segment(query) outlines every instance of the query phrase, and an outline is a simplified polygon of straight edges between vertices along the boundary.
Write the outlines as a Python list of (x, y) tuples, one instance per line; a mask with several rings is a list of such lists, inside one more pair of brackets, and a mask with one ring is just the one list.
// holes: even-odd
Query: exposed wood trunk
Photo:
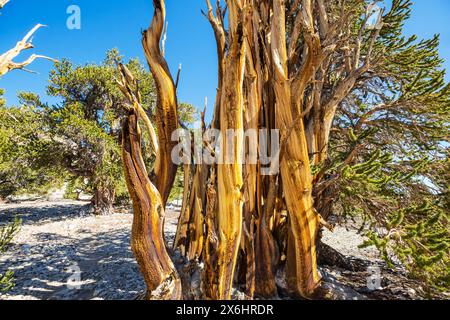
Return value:
[[(312, 178), (310, 168), (308, 151), (304, 127), (302, 118), (298, 123), (294, 123), (296, 117), (296, 101), (291, 104), (291, 90), (288, 79), (287, 56), (287, 50), (285, 38), (285, 8), (282, 0), (275, 0), (273, 4), (272, 41), (272, 49), (277, 125), (280, 129), (281, 135), (286, 140), (282, 148), (282, 157), (280, 163), (281, 174), (283, 181), (284, 194), (289, 214), (290, 229), (288, 242), (287, 263), (287, 279), (289, 287), (294, 293), (307, 298), (313, 296), (320, 283), (320, 278), (317, 268), (315, 241), (319, 225), (319, 219), (314, 209), (312, 194)], [(305, 17), (308, 18), (311, 4), (304, 0)], [(304, 66), (303, 73), (306, 77), (311, 71), (307, 68), (313, 68), (312, 64)], [(301, 88), (306, 86), (301, 84), (294, 89), (301, 90), (293, 96), (303, 93)], [(294, 125), (292, 135), (289, 129)], [(313, 55), (308, 59), (314, 59)]]
[(150, 181), (142, 155), (141, 136), (141, 131), (138, 124), (141, 106), (137, 82), (125, 66), (119, 65), (121, 76), (118, 84), (128, 102), (124, 106), (128, 113), (124, 120), (122, 131), (122, 158), (126, 182), (133, 205), (134, 214), (131, 239), (131, 246), (147, 286), (146, 299), (182, 299), (181, 281), (169, 256), (165, 245), (163, 228), (164, 216), (164, 207), (161, 195), (155, 185)]
[[(163, 0), (154, 0), (154, 14), (150, 28), (143, 33), (143, 43), (144, 51), (157, 87), (157, 120), (158, 142), (156, 143), (153, 127), (142, 108), (138, 84), (131, 74), (124, 66), (120, 64), (121, 78), (118, 82), (119, 86), (127, 100), (125, 107), (128, 111), (123, 128), (123, 141), (122, 150), (125, 175), (129, 192), (133, 202), (134, 217), (132, 231), (132, 249), (147, 285), (147, 299), (181, 299), (183, 294), (180, 277), (167, 251), (164, 236), (164, 227), (165, 206), (174, 182), (178, 166), (172, 160), (172, 151), (179, 141), (172, 141), (172, 135), (178, 128), (178, 123), (176, 89), (167, 64), (161, 49), (161, 40), (165, 17), (165, 5)], [(152, 176), (154, 183), (150, 180), (143, 159), (141, 145), (141, 134), (138, 121), (141, 115), (152, 139), (153, 148), (157, 149), (157, 154), (154, 172)]]
[(114, 212), (115, 190), (110, 188), (97, 187), (94, 191), (94, 195), (92, 201), (92, 205), (94, 209), (94, 215), (105, 215), (110, 214)]
[(176, 270), (167, 252), (163, 235), (164, 206), (160, 193), (150, 180), (146, 171), (145, 165), (142, 159), (141, 134), (138, 124), (138, 116), (136, 110), (132, 109), (125, 121), (123, 127), (123, 144), (122, 153), (128, 190), (133, 201), (134, 216), (132, 230), (131, 243), (132, 249), (147, 285), (147, 299), (182, 299), (181, 283)]
[(144, 32), (142, 41), (145, 54), (157, 87), (157, 112), (156, 120), (159, 144), (159, 150), (157, 154), (154, 171), (155, 175), (154, 180), (157, 188), (161, 194), (164, 207), (166, 204), (174, 182), (177, 171), (177, 165), (172, 161), (171, 154), (178, 141), (172, 141), (172, 135), (179, 126), (177, 112), (177, 105), (176, 88), (167, 63), (161, 50), (161, 41), (165, 19), (165, 4), (163, 0), (153, 0), (154, 14), (150, 28)]
[[(242, 191), (243, 183), (243, 167), (241, 157), (243, 153), (243, 97), (242, 92), (244, 68), (244, 39), (242, 18), (242, 8), (237, 1), (229, 1), (230, 47), (225, 64), (223, 89), (220, 106), (220, 125), (223, 135), (220, 147), (220, 154), (224, 161), (217, 166), (218, 196), (218, 226), (219, 246), (217, 254), (218, 258), (218, 263), (216, 272), (218, 284), (217, 299), (230, 299), (232, 289), (238, 251), (242, 233), (243, 196)], [(235, 135), (232, 139), (227, 139), (226, 134), (231, 129)]]

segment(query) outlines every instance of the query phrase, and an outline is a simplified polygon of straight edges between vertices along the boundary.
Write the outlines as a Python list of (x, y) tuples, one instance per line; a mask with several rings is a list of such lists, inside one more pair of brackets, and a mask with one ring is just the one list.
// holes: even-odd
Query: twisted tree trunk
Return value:
[[(175, 85), (161, 49), (161, 40), (165, 17), (165, 6), (163, 0), (153, 0), (154, 14), (150, 28), (143, 33), (143, 47), (157, 87), (157, 122), (158, 142), (155, 138), (155, 131), (152, 124), (141, 105), (141, 98), (138, 84), (126, 67), (120, 64), (121, 79), (117, 82), (128, 102), (124, 107), (128, 110), (123, 127), (123, 141), (122, 148), (124, 168), (128, 189), (133, 202), (134, 218), (132, 232), (132, 248), (147, 285), (147, 299), (182, 299), (181, 281), (166, 248), (163, 229), (165, 213), (165, 206), (174, 182), (177, 169), (177, 165), (172, 161), (172, 151), (178, 142), (172, 140), (172, 135), (178, 128), (177, 102)], [(139, 118), (142, 118), (152, 140), (152, 145), (157, 156), (154, 171), (149, 177), (142, 157), (141, 140), (141, 132), (138, 124)]]
[(133, 202), (134, 217), (133, 221), (131, 241), (132, 250), (136, 258), (147, 285), (147, 299), (181, 299), (181, 283), (176, 270), (167, 252), (165, 245), (163, 228), (164, 210), (163, 202), (159, 192), (149, 179), (142, 157), (141, 144), (141, 134), (138, 124), (138, 113), (136, 109), (131, 109), (123, 125), (123, 142), (122, 153), (126, 179), (129, 192)]
[[(336, 18), (334, 25), (329, 15), (336, 8), (322, 0), (226, 0), (227, 14), (217, 0), (216, 9), (206, 0), (208, 10), (205, 14), (213, 29), (217, 46), (218, 64), (218, 88), (211, 128), (221, 131), (220, 146), (203, 140), (203, 146), (219, 159), (218, 163), (184, 164), (184, 183), (183, 204), (174, 244), (184, 258), (201, 273), (199, 290), (203, 299), (230, 299), (235, 288), (243, 288), (250, 299), (256, 296), (270, 298), (278, 294), (276, 274), (284, 274), (292, 296), (314, 299), (321, 290), (321, 278), (317, 269), (316, 242), (323, 219), (319, 212), (327, 216), (332, 207), (325, 199), (333, 196), (328, 191), (320, 194), (312, 188), (323, 178), (323, 171), (313, 176), (311, 165), (318, 166), (326, 160), (328, 142), (337, 106), (356, 84), (357, 78), (367, 71), (368, 64), (359, 65), (360, 54), (356, 54), (356, 61), (345, 61), (348, 74), (332, 91), (324, 88), (333, 53), (341, 42), (339, 28), (345, 25), (349, 15)], [(155, 188), (147, 176), (141, 160), (137, 122), (139, 116), (143, 118), (151, 137), (155, 137), (152, 125), (140, 106), (137, 85), (126, 85), (130, 77), (125, 70), (121, 87), (129, 102), (129, 113), (124, 130), (124, 159), (128, 185), (134, 202), (135, 222), (133, 230), (134, 250), (150, 291), (164, 283), (173, 283), (168, 297), (181, 297), (178, 277), (165, 249), (160, 225), (164, 209), (177, 169), (169, 156), (178, 142), (171, 140), (171, 135), (178, 126), (176, 89), (162, 52), (160, 43), (165, 17), (164, 0), (153, 0), (155, 12), (150, 29), (144, 32), (143, 43), (146, 56), (156, 82), (158, 91), (157, 125), (158, 141), (153, 144), (158, 151), (155, 172), (151, 175)], [(183, 292), (194, 292), (193, 288), (183, 288)], [(195, 281), (182, 281), (187, 287)], [(207, 130), (203, 116), (203, 134)], [(189, 272), (181, 278), (195, 274)]]

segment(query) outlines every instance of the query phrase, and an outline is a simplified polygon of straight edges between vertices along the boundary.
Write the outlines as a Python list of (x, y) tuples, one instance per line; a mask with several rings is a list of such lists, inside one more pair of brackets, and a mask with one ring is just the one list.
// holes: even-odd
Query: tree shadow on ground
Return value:
[(31, 202), (27, 202), (26, 204), (20, 205), (10, 204), (12, 205), (0, 205), (0, 226), (12, 222), (17, 217), (21, 219), (23, 225), (33, 224), (34, 225), (39, 225), (50, 222), (64, 220), (68, 218), (73, 218), (83, 216), (90, 214), (90, 202), (81, 202), (77, 204), (69, 202), (66, 203), (62, 202), (56, 205), (50, 202), (37, 205)]
[[(129, 230), (125, 228), (111, 232), (95, 234), (88, 234), (82, 239), (70, 239), (56, 235), (52, 235), (51, 241), (30, 248), (30, 254), (25, 256), (21, 255), (11, 261), (0, 262), (0, 272), (8, 268), (15, 272), (16, 285), (8, 294), (12, 296), (24, 296), (28, 298), (47, 300), (51, 299), (60, 300), (114, 299), (133, 299), (146, 288), (130, 249)], [(48, 234), (39, 235), (48, 239)], [(70, 280), (77, 280), (79, 275), (79, 282), (73, 282)]]

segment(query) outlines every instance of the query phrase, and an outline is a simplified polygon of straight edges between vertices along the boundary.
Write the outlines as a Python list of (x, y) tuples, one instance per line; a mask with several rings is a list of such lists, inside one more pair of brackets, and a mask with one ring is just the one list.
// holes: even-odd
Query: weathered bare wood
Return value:
[[(290, 219), (290, 228), (287, 257), (287, 268), (288, 284), (293, 292), (306, 298), (312, 297), (320, 284), (320, 278), (317, 267), (315, 240), (318, 229), (319, 219), (314, 210), (312, 194), (312, 179), (303, 120), (301, 119), (295, 131), (288, 139), (284, 147), (286, 151), (280, 162), (280, 168), (283, 181), (283, 188)], [(292, 92), (288, 81), (287, 52), (285, 37), (285, 9), (283, 0), (273, 0), (272, 36), (271, 43), (273, 62), (274, 85), (276, 100), (276, 109), (277, 125), (280, 129), (282, 138), (287, 134), (286, 130), (291, 126), (295, 118), (294, 114), (297, 110), (296, 102), (303, 93), (294, 90), (304, 90), (312, 69), (317, 62), (308, 62), (315, 59), (315, 43), (317, 36), (313, 35), (311, 14), (312, 4), (309, 0), (303, 0), (304, 27), (311, 39), (309, 56), (301, 72), (306, 78), (294, 80)], [(294, 100), (291, 104), (291, 95)]]
[(216, 41), (217, 54), (218, 60), (218, 85), (213, 119), (212, 123), (214, 128), (219, 128), (220, 124), (220, 117), (219, 113), (220, 109), (220, 101), (222, 94), (223, 81), (224, 65), (224, 60), (226, 48), (226, 40), (222, 14), (220, 8), (220, 1), (217, 1), (216, 8), (217, 14), (218, 15), (214, 16), (213, 8), (211, 4), (210, 0), (206, 0), (208, 11), (206, 15), (213, 29)]
[(133, 76), (129, 70), (124, 66), (120, 64), (119, 69), (121, 73), (121, 79), (117, 81), (118, 86), (124, 95), (127, 99), (128, 103), (127, 107), (131, 109), (134, 108), (139, 112), (140, 119), (144, 122), (148, 133), (153, 150), (151, 152), (158, 155), (159, 147), (158, 140), (155, 129), (146, 112), (142, 106), (142, 100), (138, 85), (133, 92), (129, 84), (135, 81)]
[[(177, 273), (166, 251), (164, 244), (162, 225), (163, 225), (163, 214), (164, 210), (162, 200), (156, 187), (151, 183), (145, 170), (145, 166), (139, 155), (141, 145), (139, 139), (140, 134), (137, 124), (137, 116), (134, 109), (130, 114), (124, 125), (123, 152), (123, 159), (125, 167), (127, 184), (133, 201), (134, 217), (132, 231), (132, 246), (133, 252), (137, 260), (147, 285), (147, 298), (151, 299), (155, 298), (160, 299), (181, 299), (181, 288)], [(155, 292), (160, 288), (160, 292)]]
[(177, 165), (171, 160), (171, 152), (178, 142), (172, 140), (172, 135), (174, 131), (178, 129), (179, 125), (177, 113), (177, 105), (176, 88), (167, 63), (161, 50), (161, 40), (163, 32), (165, 19), (165, 4), (163, 0), (153, 0), (154, 14), (149, 30), (144, 31), (142, 41), (145, 54), (153, 76), (155, 80), (157, 91), (157, 115), (156, 119), (158, 135), (159, 147), (154, 169), (155, 177), (155, 184), (161, 194), (164, 206), (165, 206), (174, 182), (177, 170)]
[(1, 9), (11, 0), (0, 0), (0, 9)]
[(128, 113), (123, 124), (122, 145), (122, 156), (126, 181), (133, 204), (133, 211), (134, 215), (131, 240), (132, 249), (147, 285), (147, 299), (182, 299), (181, 283), (174, 265), (169, 256), (165, 245), (163, 228), (164, 216), (164, 206), (162, 198), (158, 190), (150, 180), (142, 155), (141, 132), (138, 123), (140, 115), (139, 106), (140, 101), (135, 95), (138, 86), (131, 74), (124, 66), (120, 64), (121, 78), (118, 82), (121, 89), (128, 101), (126, 108)]
[[(32, 37), (36, 31), (45, 25), (38, 24), (32, 29), (28, 32), (24, 38), (17, 43), (15, 47), (0, 56), (0, 77), (13, 70), (19, 69), (27, 71), (25, 68), (32, 63), (37, 59), (44, 59), (52, 61), (57, 63), (57, 60), (46, 56), (33, 54), (29, 58), (22, 62), (14, 62), (13, 60), (21, 53), (26, 50), (30, 49), (34, 47), (32, 43)], [(3, 5), (7, 3), (5, 2)]]
[[(224, 80), (220, 106), (220, 129), (225, 133), (231, 129), (236, 133), (236, 138), (231, 141), (222, 138), (220, 149), (221, 155), (225, 161), (217, 166), (218, 196), (218, 214), (217, 218), (219, 239), (217, 276), (218, 280), (218, 286), (217, 299), (230, 299), (237, 257), (242, 230), (242, 221), (243, 197), (242, 193), (243, 181), (243, 169), (241, 157), (243, 150), (243, 97), (242, 93), (245, 53), (243, 27), (243, 19), (241, 1), (227, 1), (229, 12), (230, 49), (225, 59)], [(228, 150), (233, 150), (233, 154), (226, 160)]]

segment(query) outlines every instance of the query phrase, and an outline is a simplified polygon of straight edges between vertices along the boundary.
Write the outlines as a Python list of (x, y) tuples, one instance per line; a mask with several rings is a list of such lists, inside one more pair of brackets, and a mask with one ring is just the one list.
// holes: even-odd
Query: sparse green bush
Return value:
[[(0, 227), (0, 254), (5, 253), (12, 241), (14, 236), (18, 233), (21, 225), (21, 220), (17, 218), (12, 222), (3, 227)], [(0, 273), (0, 292), (4, 292), (8, 291), (13, 288), (14, 284), (14, 278), (13, 280), (14, 273), (8, 270), (3, 274)]]

